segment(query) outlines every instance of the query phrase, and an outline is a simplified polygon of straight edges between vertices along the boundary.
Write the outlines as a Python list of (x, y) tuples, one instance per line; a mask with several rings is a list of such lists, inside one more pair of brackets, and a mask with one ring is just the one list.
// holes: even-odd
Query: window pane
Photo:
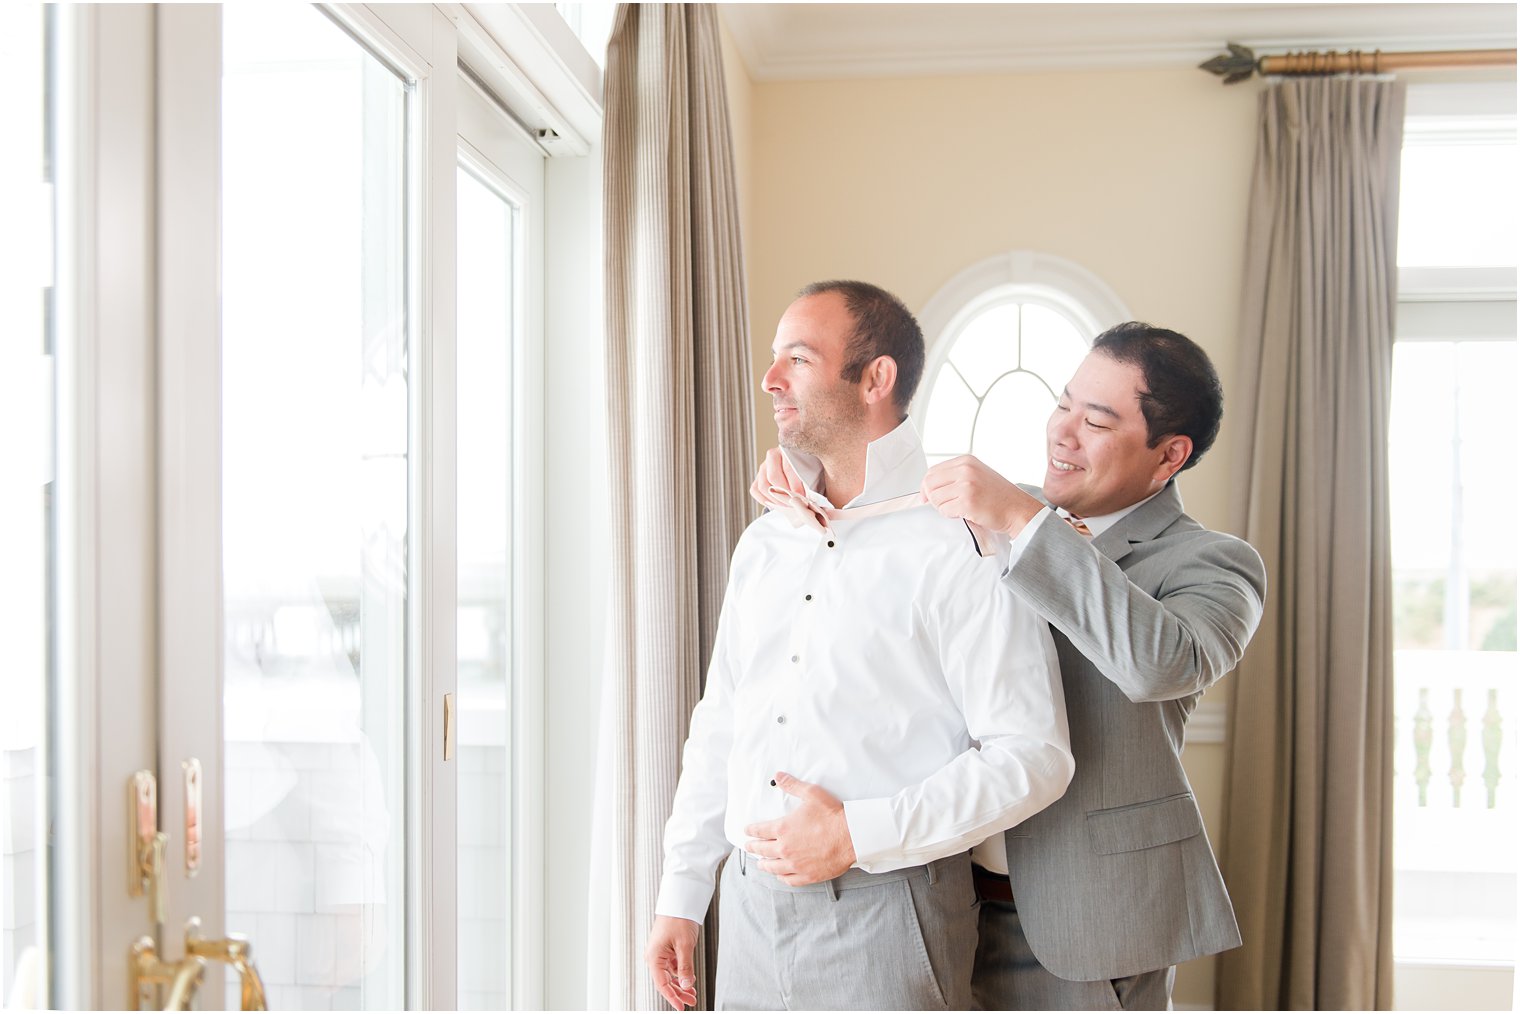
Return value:
[(1497, 519), (1496, 510), (1517, 500), (1513, 426), (1495, 424), (1495, 407), (1513, 403), (1516, 395), (1516, 345), (1512, 342), (1402, 342), (1395, 345), (1393, 406), (1390, 434), (1390, 470), (1395, 578), (1396, 642), (1400, 648), (1515, 651), (1515, 630), (1517, 542), (1514, 525)]
[(1520, 227), (1515, 180), (1520, 177), (1520, 162), (1515, 144), (1447, 144), (1406, 144), (1402, 158), (1397, 262), (1402, 266), (1507, 266), (1516, 264), (1516, 237)]
[(970, 451), (1005, 477), (1014, 481), (1040, 483), (1045, 475), (1045, 426), (1054, 403), (1045, 385), (1033, 375), (1021, 372), (1004, 377), (988, 393), (977, 421)]
[(1512, 766), (1517, 744), (1514, 718), (1520, 698), (1515, 680), (1516, 537), (1511, 517), (1515, 500), (1514, 428), (1504, 410), (1517, 399), (1515, 342), (1401, 342), (1395, 345), (1390, 450), (1395, 600), (1394, 782), (1396, 851), (1394, 949), (1399, 960), (1478, 962), (1510, 960), (1515, 942), (1517, 802)]
[(458, 173), (458, 347), (458, 692), (460, 704), (458, 794), (458, 1003), (461, 1010), (504, 1009), (510, 1005), (510, 856), (512, 669), (512, 358), (516, 308), (517, 208), (462, 168)]
[(946, 360), (930, 378), (931, 396), (924, 414), (924, 446), (931, 463), (959, 454), (972, 453), (1012, 480), (1039, 484), (1045, 475), (1045, 427), (1060, 392), (1089, 350), (1089, 339), (1067, 315), (1039, 302), (1004, 302), (979, 313), (955, 336)]
[(949, 358), (955, 365), (976, 396), (981, 397), (998, 378), (1018, 366), (1019, 306), (1011, 303), (993, 307), (978, 314), (966, 325), (955, 339)]
[(47, 181), (44, 8), (36, 3), (0, 6), (0, 61), (7, 69), (10, 92), (0, 110), (0, 137), (6, 138), (6, 156), (0, 160), (0, 218), (7, 236), (0, 250), (0, 426), (8, 450), (0, 478), (0, 575), (0, 641), (5, 647), (0, 690), (0, 828), (0, 1000), (22, 1008), (42, 1006), (45, 998), (47, 878), (46, 688), (48, 675), (50, 507), (52, 487), (52, 357), (44, 307), (50, 294), (52, 259), (51, 196)]
[(395, 1008), (403, 1007), (404, 734), (408, 497), (408, 418), (403, 169), (406, 86), (312, 6), (224, 7), (223, 173), (223, 335), (226, 814), (228, 928), (253, 938), (272, 1009)]
[[(1089, 343), (1070, 320), (1054, 310), (1038, 304), (1026, 303), (1021, 308), (1022, 339), (1021, 344), (1021, 366), (1040, 377), (1048, 387), (1052, 398), (1057, 398), (1089, 350)], [(1047, 415), (1054, 404), (1052, 400), (1043, 409)]]
[(972, 428), (978, 406), (977, 400), (952, 364), (947, 364), (940, 369), (929, 399), (923, 436), (924, 446), (928, 455), (950, 457), (967, 452), (970, 447)]

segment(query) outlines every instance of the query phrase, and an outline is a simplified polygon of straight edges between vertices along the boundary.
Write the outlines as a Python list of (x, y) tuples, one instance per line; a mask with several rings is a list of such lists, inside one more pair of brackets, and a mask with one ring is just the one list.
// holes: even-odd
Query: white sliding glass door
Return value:
[[(272, 1010), (543, 1006), (542, 360), (545, 151), (459, 63), (462, 22), (431, 5), (361, 5), (82, 5), (56, 14), (66, 62), (55, 107), (80, 111), (61, 140), (59, 366), (53, 367), (41, 268), (3, 302), (27, 308), (5, 328), (7, 412), (45, 411), (57, 374), (59, 452), (41, 442), (1, 490), (9, 520), (45, 535), (13, 555), (32, 609), (11, 609), (24, 676), (3, 715), (5, 991), (24, 983), (52, 928), (56, 1004), (113, 1009), (164, 1003), (191, 950), (207, 959), (203, 981), (183, 980), (202, 1010), (262, 998)], [(41, 701), (51, 685), (58, 716), (57, 815), (45, 813), (31, 756), (49, 748)], [(247, 939), (261, 987), (232, 966), (238, 937)], [(42, 137), (25, 163), (42, 198)], [(57, 843), (49, 863), (40, 857), (49, 820)], [(490, 36), (470, 21), (476, 54)]]
[(312, 6), (227, 6), (222, 13), (222, 476), (224, 813), (226, 836), (226, 926), (255, 940), (267, 998), (275, 1009), (372, 1009), (404, 1006), (407, 729), (414, 684), (408, 677), (409, 374), (411, 300), (406, 269), (418, 261), (407, 234), (408, 82)]

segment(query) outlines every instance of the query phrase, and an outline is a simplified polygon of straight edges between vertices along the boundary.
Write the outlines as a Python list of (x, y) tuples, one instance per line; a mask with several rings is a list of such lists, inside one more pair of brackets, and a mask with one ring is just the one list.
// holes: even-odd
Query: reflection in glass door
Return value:
[(0, 64), (6, 67), (10, 94), (0, 110), (0, 136), (6, 140), (6, 156), (0, 160), (0, 216), (6, 238), (0, 253), (0, 429), (7, 451), (0, 473), (0, 645), (5, 647), (0, 673), (0, 859), (0, 1007), (39, 1007), (46, 1003), (48, 871), (46, 688), (48, 684), (51, 517), (53, 453), (51, 415), (53, 363), (46, 302), (51, 296), (53, 256), (49, 159), (44, 128), (46, 43), (45, 12), (40, 3), (0, 6)]
[(254, 939), (271, 1008), (364, 1009), (404, 1007), (404, 885), (408, 582), (408, 320), (405, 174), (408, 85), (313, 6), (226, 6), (223, 16), (223, 496), (227, 929)]

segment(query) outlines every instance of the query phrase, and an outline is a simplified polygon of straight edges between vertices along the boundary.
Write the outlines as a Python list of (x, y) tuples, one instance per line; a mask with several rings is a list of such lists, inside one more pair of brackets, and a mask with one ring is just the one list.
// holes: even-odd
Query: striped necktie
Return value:
[(1067, 515), (1062, 517), (1071, 527), (1084, 537), (1089, 538), (1093, 538), (1093, 533), (1082, 519), (1071, 515)]

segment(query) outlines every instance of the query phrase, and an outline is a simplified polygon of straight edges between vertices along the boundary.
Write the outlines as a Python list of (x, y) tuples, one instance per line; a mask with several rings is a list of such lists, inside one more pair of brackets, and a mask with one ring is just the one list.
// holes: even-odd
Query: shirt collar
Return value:
[[(918, 491), (928, 467), (920, 437), (911, 419), (905, 419), (900, 425), (867, 445), (865, 479), (861, 493), (844, 506), (849, 507), (875, 503)], [(806, 487), (809, 499), (826, 506), (831, 504), (817, 488), (823, 477), (823, 466), (817, 457), (806, 452), (782, 448), (782, 453)]]
[[(1166, 489), (1165, 483), (1162, 489), (1141, 500), (1119, 510), (1105, 515), (1080, 518), (1094, 537), (1099, 535), (1111, 528), (1125, 517), (1157, 496)], [(1061, 517), (1066, 518), (1071, 516), (1069, 512), (1063, 508), (1056, 508), (1056, 513)]]

